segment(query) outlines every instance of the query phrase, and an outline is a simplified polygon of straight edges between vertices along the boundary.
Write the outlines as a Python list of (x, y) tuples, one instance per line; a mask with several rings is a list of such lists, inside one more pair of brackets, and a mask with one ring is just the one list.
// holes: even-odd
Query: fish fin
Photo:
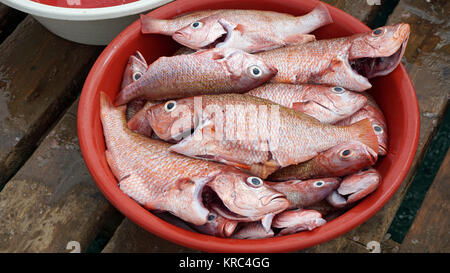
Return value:
[(223, 27), (225, 31), (229, 32), (237, 28), (238, 25), (240, 25), (240, 24), (236, 24), (232, 23), (227, 20), (223, 18), (220, 18), (218, 21), (219, 24)]
[(316, 40), (315, 35), (309, 34), (296, 34), (288, 36), (284, 39), (285, 43), (289, 45), (297, 44), (301, 44), (315, 41)]
[(158, 34), (173, 35), (172, 31), (167, 30), (167, 26), (169, 25), (168, 20), (165, 20), (153, 18), (149, 15), (142, 15), (141, 13), (140, 17), (141, 27), (141, 32), (144, 34)]
[(140, 51), (136, 50), (136, 52), (131, 56), (134, 56), (136, 59), (137, 60), (143, 65), (146, 67), (148, 67), (148, 65), (145, 59), (141, 53)]
[(327, 8), (323, 3), (319, 3), (315, 8), (308, 13), (304, 15), (296, 17), (296, 23), (299, 33), (310, 33), (315, 30), (329, 24), (334, 22)]
[(268, 232), (271, 230), (272, 222), (275, 215), (275, 213), (270, 213), (268, 214), (267, 214), (261, 219), (261, 223), (265, 231)]
[(380, 150), (379, 149), (378, 139), (375, 133), (371, 123), (368, 119), (364, 119), (348, 127), (352, 130), (353, 135), (357, 138), (355, 140), (359, 141), (364, 144), (371, 148), (372, 150), (376, 151)]
[(303, 113), (305, 109), (310, 102), (311, 101), (308, 101), (304, 102), (293, 102), (291, 108), (295, 110)]
[(325, 5), (325, 4), (319, 2), (315, 7), (310, 13), (310, 15), (315, 17), (319, 21), (322, 23), (321, 26), (327, 25), (328, 24), (333, 23), (333, 20), (330, 14), (328, 9)]
[(116, 161), (114, 158), (113, 154), (108, 150), (106, 150), (105, 153), (106, 158), (108, 165), (110, 168), (113, 174), (119, 182), (125, 175), (121, 171), (121, 170), (118, 166)]
[(249, 172), (263, 179), (265, 179), (271, 174), (280, 168), (280, 166), (276, 161), (272, 160), (266, 162), (262, 164), (260, 163), (256, 164), (252, 164), (249, 169)]
[(235, 31), (243, 32), (245, 31), (245, 27), (241, 24), (237, 24), (234, 28)]

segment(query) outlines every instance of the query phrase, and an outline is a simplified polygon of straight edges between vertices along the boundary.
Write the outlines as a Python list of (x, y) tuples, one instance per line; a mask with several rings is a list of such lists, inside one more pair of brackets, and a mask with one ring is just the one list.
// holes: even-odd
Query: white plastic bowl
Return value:
[(55, 34), (68, 40), (84, 44), (97, 45), (107, 45), (124, 29), (138, 18), (140, 14), (163, 5), (174, 0), (142, 0), (122, 5), (99, 8), (68, 8), (56, 7), (42, 4), (28, 0), (0, 0), (0, 1), (11, 7), (30, 14), (50, 31)]

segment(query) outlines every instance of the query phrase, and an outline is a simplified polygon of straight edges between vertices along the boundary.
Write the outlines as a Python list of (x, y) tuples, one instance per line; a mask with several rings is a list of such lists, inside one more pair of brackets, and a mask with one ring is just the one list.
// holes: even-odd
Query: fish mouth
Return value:
[(351, 67), (356, 73), (369, 79), (372, 78), (386, 75), (390, 73), (397, 67), (400, 62), (405, 50), (408, 39), (407, 37), (402, 43), (395, 53), (389, 56), (371, 57), (365, 57), (348, 60)]
[(219, 215), (230, 220), (238, 221), (243, 222), (248, 222), (255, 221), (258, 219), (254, 220), (253, 218), (242, 215), (239, 214), (232, 211), (226, 207), (226, 206), (214, 190), (207, 186), (205, 186), (203, 190), (202, 196), (202, 200), (206, 203), (208, 203), (208, 206), (215, 212)]
[[(285, 200), (285, 195), (281, 193), (275, 193), (277, 194), (273, 194), (261, 197), (259, 200), (260, 200), (262, 205), (265, 206), (269, 205), (270, 203), (274, 202), (278, 203), (279, 201), (284, 202)], [(276, 200), (277, 199), (279, 200)]]
[[(216, 193), (210, 187), (206, 186), (203, 190), (202, 200), (207, 203), (210, 208), (219, 215), (229, 220), (232, 220), (240, 222), (249, 222), (258, 221), (268, 214), (264, 214), (259, 216), (247, 216), (239, 214), (230, 210), (224, 203)], [(286, 209), (289, 205), (286, 199), (284, 194), (280, 193), (269, 195), (263, 197), (259, 199), (264, 206), (271, 204), (276, 204), (281, 203), (285, 206), (280, 206), (280, 210), (273, 212), (269, 212), (275, 214), (280, 212)], [(286, 205), (283, 204), (286, 203)]]
[(387, 149), (386, 145), (382, 144), (379, 144), (379, 154), (382, 155), (386, 155), (387, 153)]
[(373, 150), (369, 147), (367, 147), (367, 151), (370, 158), (371, 165), (372, 164), (373, 164), (377, 161), (378, 157), (378, 153)]

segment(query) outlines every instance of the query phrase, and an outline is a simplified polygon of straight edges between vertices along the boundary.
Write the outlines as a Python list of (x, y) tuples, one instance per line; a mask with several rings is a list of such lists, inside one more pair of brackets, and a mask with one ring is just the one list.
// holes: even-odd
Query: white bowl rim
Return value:
[(69, 8), (52, 6), (39, 3), (29, 0), (0, 0), (4, 4), (32, 15), (54, 19), (73, 21), (87, 21), (109, 19), (122, 17), (139, 13), (165, 4), (173, 0), (139, 0), (135, 2), (114, 6), (98, 8)]

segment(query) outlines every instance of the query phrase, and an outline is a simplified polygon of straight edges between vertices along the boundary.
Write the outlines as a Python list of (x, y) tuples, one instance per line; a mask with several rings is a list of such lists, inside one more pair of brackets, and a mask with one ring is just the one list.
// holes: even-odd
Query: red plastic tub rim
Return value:
[[(120, 191), (116, 181), (106, 161), (104, 139), (99, 114), (99, 92), (104, 91), (112, 98), (118, 92), (123, 70), (130, 55), (138, 48), (150, 64), (160, 56), (173, 53), (177, 46), (170, 38), (159, 35), (144, 35), (140, 33), (140, 22), (136, 21), (115, 38), (105, 49), (99, 57), (89, 73), (81, 94), (78, 111), (78, 132), (81, 150), (87, 166), (95, 182), (106, 198), (126, 217), (146, 230), (165, 239), (183, 246), (210, 252), (286, 252), (307, 248), (335, 238), (347, 232), (366, 221), (385, 205), (399, 187), (406, 176), (412, 163), (418, 145), (420, 121), (418, 103), (412, 83), (403, 65), (399, 65), (391, 74), (372, 80), (373, 87), (370, 91), (386, 116), (390, 141), (388, 154), (379, 160), (376, 166), (384, 178), (378, 189), (354, 207), (335, 219), (312, 231), (301, 232), (296, 234), (265, 239), (247, 240), (221, 238), (192, 232), (173, 225), (157, 217)], [(177, 0), (149, 13), (156, 18), (170, 18), (183, 13), (195, 10), (225, 8), (258, 9), (271, 10), (299, 15), (305, 14), (313, 8), (318, 1), (306, 0), (286, 0), (281, 2), (274, 0)], [(335, 22), (314, 32), (319, 39), (343, 36), (370, 30), (367, 26), (345, 12), (326, 4)]]

